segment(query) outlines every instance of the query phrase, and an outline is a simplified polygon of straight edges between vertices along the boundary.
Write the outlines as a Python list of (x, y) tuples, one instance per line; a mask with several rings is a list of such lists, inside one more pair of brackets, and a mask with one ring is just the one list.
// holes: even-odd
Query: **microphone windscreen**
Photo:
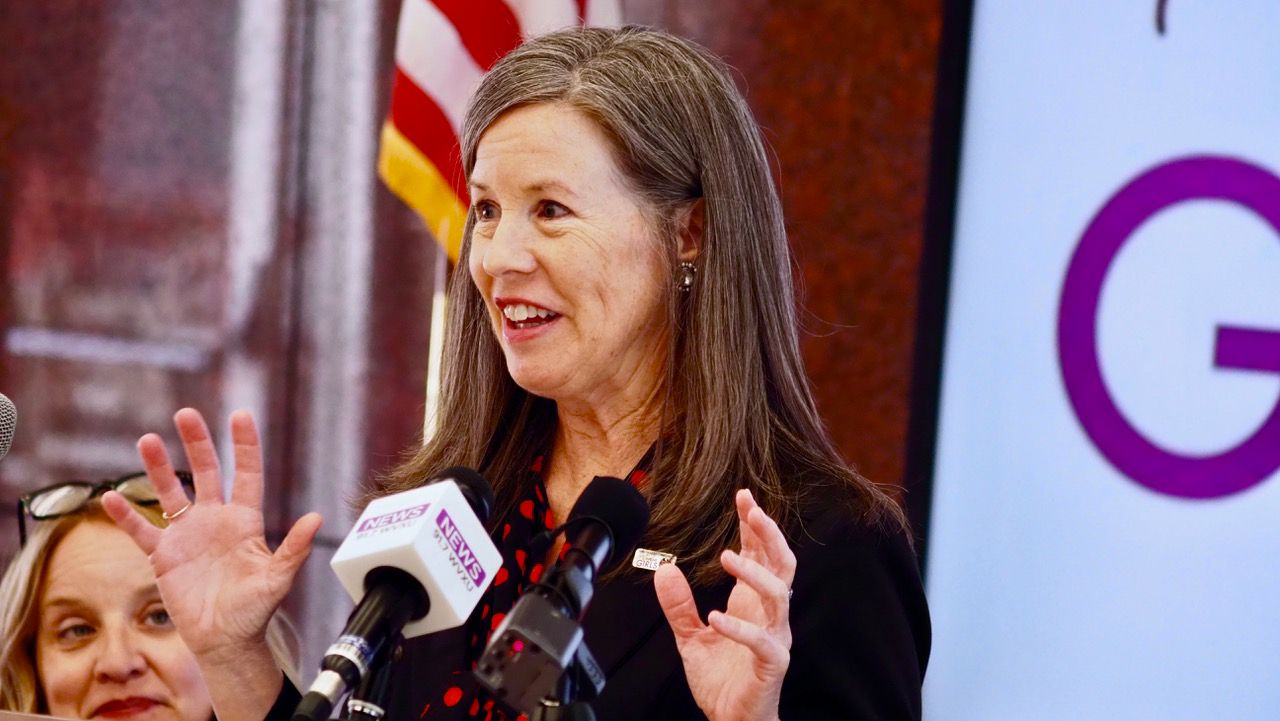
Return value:
[(17, 415), (16, 408), (12, 402), (7, 396), (0, 394), (0, 459), (5, 456), (9, 450), (14, 436)]
[(587, 519), (594, 519), (608, 527), (612, 535), (613, 543), (609, 559), (600, 570), (604, 571), (626, 556), (639, 541), (647, 526), (650, 514), (649, 505), (637, 489), (630, 483), (618, 478), (601, 476), (594, 479), (583, 491), (571, 510), (566, 525), (572, 527), (576, 522)]
[(455, 466), (446, 469), (435, 476), (434, 480), (452, 480), (456, 482), (464, 497), (481, 522), (486, 524), (495, 504), (495, 495), (488, 481), (479, 473), (473, 469), (461, 466)]

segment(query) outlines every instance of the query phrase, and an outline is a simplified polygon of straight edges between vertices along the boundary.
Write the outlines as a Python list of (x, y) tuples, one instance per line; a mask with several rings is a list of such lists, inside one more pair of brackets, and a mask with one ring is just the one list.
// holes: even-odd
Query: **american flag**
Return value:
[(459, 159), (458, 140), (467, 103), (485, 71), (523, 39), (573, 25), (616, 26), (620, 20), (619, 0), (403, 0), (395, 52), (396, 64), (390, 111), (381, 133), (379, 172), (388, 187), (423, 217), (429, 229), (455, 262), (459, 252), (468, 201)]

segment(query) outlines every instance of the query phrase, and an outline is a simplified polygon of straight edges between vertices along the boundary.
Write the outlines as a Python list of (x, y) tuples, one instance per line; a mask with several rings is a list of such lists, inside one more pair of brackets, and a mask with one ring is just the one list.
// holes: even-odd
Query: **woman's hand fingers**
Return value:
[(742, 539), (742, 555), (763, 565), (780, 578), (790, 587), (794, 577), (796, 560), (778, 524), (760, 508), (749, 491), (741, 488), (735, 497), (735, 501), (739, 517), (740, 535)]
[(673, 631), (693, 696), (709, 718), (776, 718), (783, 678), (790, 663), (790, 585), (794, 577), (795, 562), (781, 530), (756, 503), (749, 491), (742, 489), (734, 497), (742, 546), (741, 552), (726, 550), (720, 556), (721, 564), (735, 579), (725, 611), (713, 611), (703, 625), (687, 581), (678, 568), (659, 567), (655, 573), (655, 586), (660, 604)]
[(153, 432), (141, 437), (137, 444), (137, 450), (149, 480), (155, 490), (160, 501), (162, 510), (171, 515), (178, 512), (191, 501), (178, 479), (162, 439)]
[(122, 495), (113, 490), (103, 495), (101, 502), (104, 509), (110, 518), (123, 530), (127, 533), (141, 550), (148, 555), (152, 554), (160, 540), (161, 530), (142, 517)]
[(200, 503), (219, 504), (223, 502), (220, 467), (215, 446), (205, 421), (199, 412), (191, 408), (183, 408), (175, 414), (174, 421), (191, 467), (196, 493), (196, 501)]
[(718, 611), (712, 611), (708, 618), (709, 624), (714, 630), (733, 641), (741, 644), (751, 650), (759, 664), (763, 665), (767, 672), (762, 680), (773, 682), (772, 676), (784, 672), (789, 664), (789, 650), (774, 636), (760, 626)]
[(764, 562), (766, 558), (762, 540), (757, 535), (756, 531), (749, 522), (750, 512), (759, 508), (749, 490), (740, 488), (735, 495), (735, 505), (739, 521), (739, 533), (741, 541), (741, 550), (742, 554), (757, 561)]
[(663, 564), (654, 573), (655, 589), (659, 603), (675, 635), (678, 644), (695, 635), (705, 628), (698, 615), (698, 610), (689, 585), (683, 573), (673, 564)]
[(721, 562), (726, 571), (755, 591), (761, 602), (770, 628), (786, 632), (789, 645), (789, 585), (762, 565), (753, 560), (727, 549), (721, 556)]
[(794, 579), (796, 564), (795, 556), (779, 526), (761, 508), (757, 507), (749, 513), (748, 522), (760, 544), (766, 559), (765, 565), (790, 587)]
[(230, 418), (231, 436), (234, 450), (235, 472), (231, 493), (231, 502), (258, 510), (261, 509), (263, 496), (263, 463), (261, 445), (253, 416), (244, 409), (233, 412)]
[(304, 515), (295, 522), (275, 552), (272, 561), (282, 579), (287, 579), (286, 585), (291, 585), (294, 577), (309, 555), (315, 537), (323, 521), (320, 514), (313, 512)]

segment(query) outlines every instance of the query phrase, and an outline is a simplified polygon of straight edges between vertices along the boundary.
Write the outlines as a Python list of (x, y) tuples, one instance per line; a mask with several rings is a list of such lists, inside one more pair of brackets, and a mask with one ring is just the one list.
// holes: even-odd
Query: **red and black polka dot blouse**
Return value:
[[(529, 490), (495, 532), (495, 540), (501, 549), (503, 562), (490, 588), (482, 600), (478, 612), (472, 615), (466, 630), (468, 670), (473, 670), (481, 657), (490, 637), (526, 589), (540, 580), (546, 569), (546, 557), (554, 540), (552, 533), (559, 525), (550, 507), (543, 478), (544, 456), (537, 456), (529, 467)], [(455, 715), (460, 704), (467, 706), (463, 717), (488, 721), (513, 721), (511, 717), (477, 684), (469, 672), (456, 671), (453, 675), (455, 682), (448, 684), (440, 697), (429, 702), (421, 709), (420, 718), (429, 720), (433, 706), (441, 705)], [(651, 450), (628, 475), (627, 480), (638, 488), (643, 488), (651, 461)], [(516, 721), (526, 721), (525, 715), (519, 715)]]

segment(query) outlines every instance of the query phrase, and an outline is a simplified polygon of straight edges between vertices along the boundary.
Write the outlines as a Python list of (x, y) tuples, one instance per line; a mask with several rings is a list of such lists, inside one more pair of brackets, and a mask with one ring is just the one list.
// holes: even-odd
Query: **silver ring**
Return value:
[(162, 511), (162, 518), (167, 521), (172, 521), (176, 519), (186, 512), (193, 505), (189, 502), (177, 511), (171, 514), (166, 511)]
[(793, 597), (794, 593), (794, 589), (792, 589), (794, 588), (788, 589), (788, 598), (789, 600)]

